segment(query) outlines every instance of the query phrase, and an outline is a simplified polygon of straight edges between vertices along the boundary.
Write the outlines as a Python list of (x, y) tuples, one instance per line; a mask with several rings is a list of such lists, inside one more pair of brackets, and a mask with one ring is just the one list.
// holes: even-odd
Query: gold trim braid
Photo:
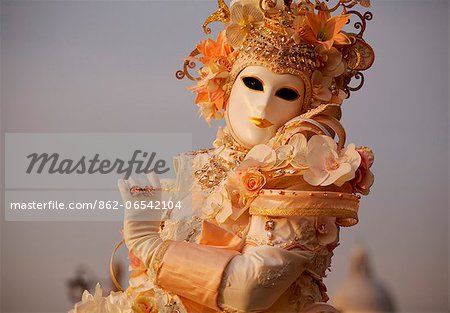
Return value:
[(167, 240), (163, 242), (157, 250), (155, 254), (154, 258), (152, 262), (152, 266), (155, 273), (155, 277), (156, 279), (157, 275), (162, 263), (162, 260), (171, 242), (171, 240)]
[(318, 217), (323, 216), (336, 217), (336, 223), (340, 226), (348, 227), (358, 224), (359, 197), (353, 194), (334, 192), (312, 191), (294, 191), (292, 190), (264, 189), (253, 201), (248, 212), (252, 215), (279, 217), (300, 216)]

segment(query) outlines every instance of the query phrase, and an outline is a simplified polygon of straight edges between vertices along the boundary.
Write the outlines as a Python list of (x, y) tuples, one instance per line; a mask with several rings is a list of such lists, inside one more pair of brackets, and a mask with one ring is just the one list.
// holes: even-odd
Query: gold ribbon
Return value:
[(116, 254), (118, 249), (124, 244), (124, 240), (121, 240), (115, 247), (110, 258), (109, 271), (110, 269), (110, 276), (112, 281), (118, 290), (123, 292), (124, 291), (117, 279), (115, 274), (114, 271), (114, 258)]
[(263, 189), (259, 195), (254, 199), (250, 206), (249, 213), (253, 215), (280, 217), (298, 216), (313, 217), (325, 216), (336, 217), (336, 224), (345, 227), (356, 225), (358, 222), (359, 197), (352, 194), (336, 192), (312, 191), (299, 191), (271, 189)]

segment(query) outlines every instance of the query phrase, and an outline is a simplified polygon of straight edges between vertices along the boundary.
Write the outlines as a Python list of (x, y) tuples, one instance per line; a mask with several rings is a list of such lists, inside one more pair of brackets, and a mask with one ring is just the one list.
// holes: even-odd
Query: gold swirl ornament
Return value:
[(218, 0), (218, 9), (211, 15), (206, 19), (202, 26), (203, 30), (204, 30), (205, 34), (211, 34), (211, 29), (207, 26), (211, 23), (219, 21), (226, 23), (230, 22), (230, 11), (224, 0)]

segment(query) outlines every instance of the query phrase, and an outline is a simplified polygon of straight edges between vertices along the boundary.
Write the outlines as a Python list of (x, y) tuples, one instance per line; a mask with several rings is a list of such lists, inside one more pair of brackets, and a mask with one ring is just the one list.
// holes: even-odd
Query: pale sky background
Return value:
[[(447, 1), (372, 0), (374, 20), (369, 23), (365, 37), (377, 52), (375, 65), (366, 75), (366, 86), (345, 103), (343, 122), (348, 134), (348, 142), (372, 147), (376, 155), (374, 168), (376, 183), (370, 196), (362, 200), (359, 225), (341, 232), (341, 246), (336, 249), (332, 271), (326, 281), (331, 295), (348, 273), (350, 248), (359, 240), (368, 246), (377, 275), (392, 291), (401, 312), (447, 312), (449, 308), (449, 63), (449, 5)], [(205, 18), (216, 9), (215, 1), (18, 1), (1, 1), (1, 130), (5, 132), (185, 132), (193, 134), (195, 148), (210, 147), (217, 124), (210, 128), (197, 115), (193, 96), (183, 88), (190, 83), (176, 81), (174, 74), (198, 41), (205, 37), (200, 26)], [(87, 265), (102, 278), (108, 276), (108, 259), (113, 247), (120, 239), (120, 223), (69, 223), (5, 222), (1, 218), (1, 312), (64, 312), (70, 307), (65, 284), (80, 263)]]

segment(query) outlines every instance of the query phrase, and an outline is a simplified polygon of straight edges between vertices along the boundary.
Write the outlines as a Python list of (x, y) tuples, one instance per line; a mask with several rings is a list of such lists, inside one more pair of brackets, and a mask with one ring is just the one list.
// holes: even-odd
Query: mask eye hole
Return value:
[(252, 90), (259, 91), (264, 91), (264, 87), (262, 82), (258, 78), (250, 76), (246, 76), (248, 77), (243, 77), (242, 80), (243, 84), (248, 88)]
[(282, 88), (278, 90), (275, 95), (280, 98), (288, 101), (292, 101), (296, 100), (300, 97), (299, 93), (295, 90), (291, 88)]

